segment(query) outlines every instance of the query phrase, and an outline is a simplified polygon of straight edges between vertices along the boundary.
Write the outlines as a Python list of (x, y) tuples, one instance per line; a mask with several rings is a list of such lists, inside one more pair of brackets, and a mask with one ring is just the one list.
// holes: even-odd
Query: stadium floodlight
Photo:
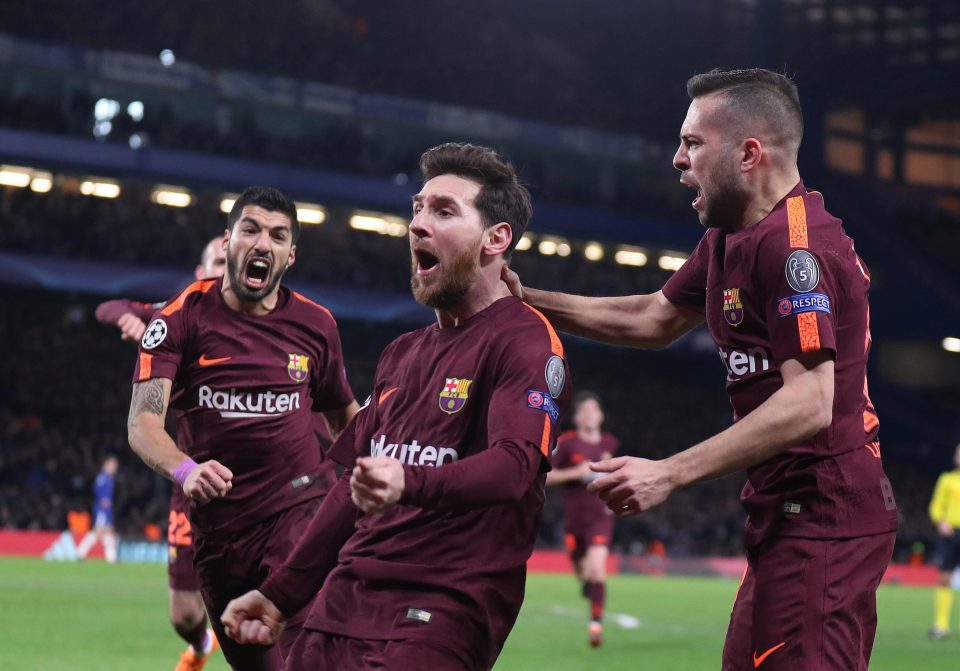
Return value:
[(603, 246), (600, 242), (591, 241), (587, 243), (584, 249), (584, 255), (587, 260), (596, 262), (601, 260), (605, 254)]
[(97, 178), (89, 178), (80, 183), (80, 194), (104, 198), (117, 198), (120, 194), (120, 187), (118, 183)]
[(220, 204), (220, 210), (222, 213), (229, 214), (233, 207), (239, 194), (223, 194)]
[(28, 186), (31, 182), (32, 172), (30, 168), (16, 166), (4, 165), (0, 167), (0, 185), (15, 187), (20, 188)]
[(94, 117), (97, 122), (109, 121), (116, 117), (121, 108), (119, 102), (115, 100), (107, 98), (102, 98), (97, 100), (94, 106)]
[(327, 219), (326, 211), (319, 205), (308, 203), (296, 202), (297, 214), (297, 218), (301, 224), (321, 224)]
[(549, 256), (553, 255), (557, 253), (557, 242), (552, 239), (546, 238), (541, 240), (538, 246), (538, 250), (541, 254)]
[(571, 246), (567, 241), (562, 241), (557, 244), (557, 255), (561, 257), (565, 257), (569, 256), (572, 250)]
[(175, 64), (176, 58), (174, 52), (170, 49), (164, 49), (159, 53), (159, 58), (162, 65), (166, 67), (169, 67)]
[(668, 251), (664, 251), (660, 256), (658, 260), (658, 264), (661, 269), (672, 271), (677, 271), (685, 263), (687, 256), (678, 252)]
[(533, 244), (534, 238), (531, 234), (525, 233), (518, 242), (515, 248), (518, 251), (527, 251), (531, 249)]
[(151, 194), (150, 198), (152, 202), (162, 205), (171, 207), (184, 208), (189, 206), (192, 201), (192, 197), (188, 190), (181, 187), (162, 185), (158, 185)]
[(31, 190), (37, 193), (47, 193), (52, 189), (53, 183), (53, 176), (51, 173), (42, 171), (34, 171), (30, 185)]
[(407, 234), (408, 224), (404, 219), (400, 217), (373, 212), (357, 210), (350, 218), (349, 226), (356, 230), (372, 232), (395, 237), (402, 237)]
[(145, 107), (143, 101), (135, 100), (128, 104), (127, 109), (127, 113), (134, 122), (139, 122), (143, 120)]
[(648, 256), (645, 249), (628, 245), (619, 245), (615, 253), (614, 258), (617, 264), (641, 267), (646, 265), (648, 261)]
[(954, 337), (947, 337), (942, 340), (942, 346), (945, 351), (956, 353), (960, 353), (960, 338)]

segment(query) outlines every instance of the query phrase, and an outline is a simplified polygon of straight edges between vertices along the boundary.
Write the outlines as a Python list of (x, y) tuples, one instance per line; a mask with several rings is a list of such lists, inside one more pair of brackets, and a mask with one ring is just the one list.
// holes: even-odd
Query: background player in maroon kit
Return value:
[(593, 494), (587, 491), (586, 486), (599, 475), (588, 467), (592, 463), (612, 458), (618, 449), (618, 441), (613, 435), (602, 431), (604, 416), (599, 397), (591, 391), (581, 391), (574, 396), (572, 403), (574, 429), (563, 433), (558, 437), (557, 448), (551, 459), (553, 469), (547, 476), (547, 485), (562, 485), (564, 498), (564, 540), (574, 566), (575, 574), (582, 584), (582, 593), (590, 602), (589, 643), (595, 647), (602, 644), (602, 620), (606, 599), (606, 566), (613, 529), (613, 517), (611, 511)]
[(415, 197), (410, 233), (413, 296), (436, 311), (438, 323), (400, 337), (387, 347), (379, 362), (373, 395), (330, 453), (347, 468), (290, 559), (257, 590), (233, 602), (223, 616), (230, 635), (247, 642), (275, 641), (285, 617), (298, 611), (307, 596), (324, 586), (288, 659), (287, 669), (490, 669), (518, 615), (524, 592), (526, 563), (532, 551), (558, 417), (569, 396), (569, 378), (561, 344), (546, 318), (510, 294), (500, 279), (500, 268), (527, 226), (531, 210), (529, 195), (510, 166), (489, 149), (467, 145), (441, 145), (420, 157), (425, 184)]
[[(279, 284), (283, 272), (294, 262), (299, 228), (294, 203), (274, 189), (251, 187), (239, 196), (227, 220), (227, 273), (222, 279), (198, 280), (160, 310), (145, 332), (135, 373), (129, 425), (131, 447), (154, 469), (175, 481), (193, 502), (190, 514), (202, 591), (208, 611), (219, 613), (231, 598), (255, 586), (285, 558), (333, 480), (332, 464), (325, 460), (313, 429), (311, 411), (323, 412), (333, 433), (339, 433), (357, 409), (346, 381), (337, 326), (327, 310)], [(276, 669), (283, 660), (277, 648), (242, 649), (221, 637), (225, 656), (235, 669)], [(177, 445), (164, 430), (163, 420), (169, 403), (178, 418)]]
[(588, 298), (522, 289), (516, 275), (504, 272), (514, 291), (542, 309), (565, 330), (604, 341), (643, 347), (663, 347), (706, 319), (724, 366), (735, 422), (729, 429), (661, 462), (623, 456), (592, 467), (608, 474), (589, 485), (620, 516), (633, 515), (663, 502), (675, 489), (747, 468), (748, 481), (741, 496), (747, 515), (748, 570), (734, 607), (723, 656), (723, 670), (866, 670), (876, 629), (875, 592), (891, 556), (897, 524), (896, 504), (880, 460), (877, 417), (866, 390), (866, 361), (870, 343), (868, 301), (869, 275), (838, 220), (826, 212), (822, 195), (803, 188), (796, 162), (803, 124), (796, 87), (787, 77), (763, 69), (699, 74), (687, 82), (691, 100), (674, 162), (683, 183), (698, 192), (692, 204), (707, 231), (691, 257), (660, 291), (652, 295), (610, 298)]
[[(193, 564), (194, 556), (193, 537), (188, 515), (189, 501), (180, 487), (174, 486), (171, 492), (168, 526), (168, 550), (169, 613), (173, 629), (189, 644), (173, 671), (201, 671), (218, 642), (213, 630), (209, 628), (200, 590), (201, 584)], [(140, 340), (152, 315), (166, 303), (146, 303), (124, 299), (115, 299), (99, 304), (96, 310), (97, 319), (102, 323), (119, 327), (123, 340)], [(194, 268), (195, 281), (222, 277), (226, 269), (226, 252), (224, 236), (217, 236), (209, 241), (202, 251), (199, 264)]]

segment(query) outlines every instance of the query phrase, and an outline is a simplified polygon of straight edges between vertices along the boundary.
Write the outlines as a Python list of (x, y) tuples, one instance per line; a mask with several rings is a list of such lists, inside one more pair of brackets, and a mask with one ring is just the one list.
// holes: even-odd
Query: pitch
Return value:
[[(5, 558), (0, 559), (0, 590), (3, 606), (0, 621), (0, 669), (29, 669), (33, 671), (150, 671), (173, 668), (183, 647), (167, 623), (165, 568), (161, 565), (118, 564), (110, 566), (100, 562), (72, 564)], [(718, 670), (722, 640), (737, 584), (730, 580), (662, 578), (621, 576), (610, 579), (604, 645), (596, 650), (587, 647), (587, 607), (572, 576), (531, 575), (525, 605), (495, 671), (531, 671), (546, 668), (556, 671), (639, 669), (660, 671)], [(925, 588), (886, 586), (879, 593), (880, 626), (871, 671), (953, 671), (960, 656), (960, 631), (946, 641), (932, 642), (925, 639), (932, 612), (932, 590)], [(212, 671), (228, 671), (222, 656), (218, 652), (205, 669)]]

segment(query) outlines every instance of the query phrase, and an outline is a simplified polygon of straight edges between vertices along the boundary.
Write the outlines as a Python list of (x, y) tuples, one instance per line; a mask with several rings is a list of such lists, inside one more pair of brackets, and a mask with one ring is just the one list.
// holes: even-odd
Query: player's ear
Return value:
[(746, 173), (758, 166), (763, 155), (763, 147), (761, 142), (757, 138), (750, 137), (743, 141), (740, 163), (741, 172)]
[(195, 268), (194, 276), (197, 281), (205, 279), (204, 274), (204, 269), (203, 265), (198, 264)]
[(223, 251), (226, 252), (227, 248), (231, 235), (231, 228), (226, 228), (223, 233), (222, 246)]
[(484, 230), (483, 249), (484, 253), (491, 256), (501, 255), (505, 253), (509, 250), (512, 239), (512, 228), (507, 222), (500, 222)]
[(291, 248), (285, 268), (285, 269), (289, 269), (295, 262), (296, 251), (297, 247), (294, 243)]

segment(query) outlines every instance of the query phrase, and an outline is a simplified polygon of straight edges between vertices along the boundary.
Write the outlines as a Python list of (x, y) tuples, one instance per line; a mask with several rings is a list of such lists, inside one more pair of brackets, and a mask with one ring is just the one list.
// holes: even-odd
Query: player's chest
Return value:
[[(497, 383), (494, 357), (488, 347), (470, 347), (465, 349), (440, 343), (410, 352), (392, 366), (381, 368), (376, 386), (377, 422), (374, 433), (383, 446), (385, 456), (394, 456), (410, 463), (419, 463), (422, 453), (410, 455), (417, 445), (434, 447), (437, 451), (428, 450), (424, 464), (445, 453), (449, 458), (460, 458), (473, 451), (484, 441), (489, 403)], [(440, 450), (455, 450), (455, 454)]]
[(236, 328), (213, 324), (201, 324), (197, 328), (189, 348), (185, 348), (181, 369), (186, 385), (195, 387), (205, 385), (215, 389), (267, 387), (277, 389), (308, 385), (319, 357), (323, 354), (320, 344), (299, 329), (244, 324)]
[(706, 319), (710, 332), (719, 346), (753, 346), (765, 342), (766, 326), (766, 314), (764, 300), (755, 275), (755, 251), (752, 246), (743, 242), (734, 242), (727, 244), (718, 244), (714, 250), (708, 270), (705, 301)]

